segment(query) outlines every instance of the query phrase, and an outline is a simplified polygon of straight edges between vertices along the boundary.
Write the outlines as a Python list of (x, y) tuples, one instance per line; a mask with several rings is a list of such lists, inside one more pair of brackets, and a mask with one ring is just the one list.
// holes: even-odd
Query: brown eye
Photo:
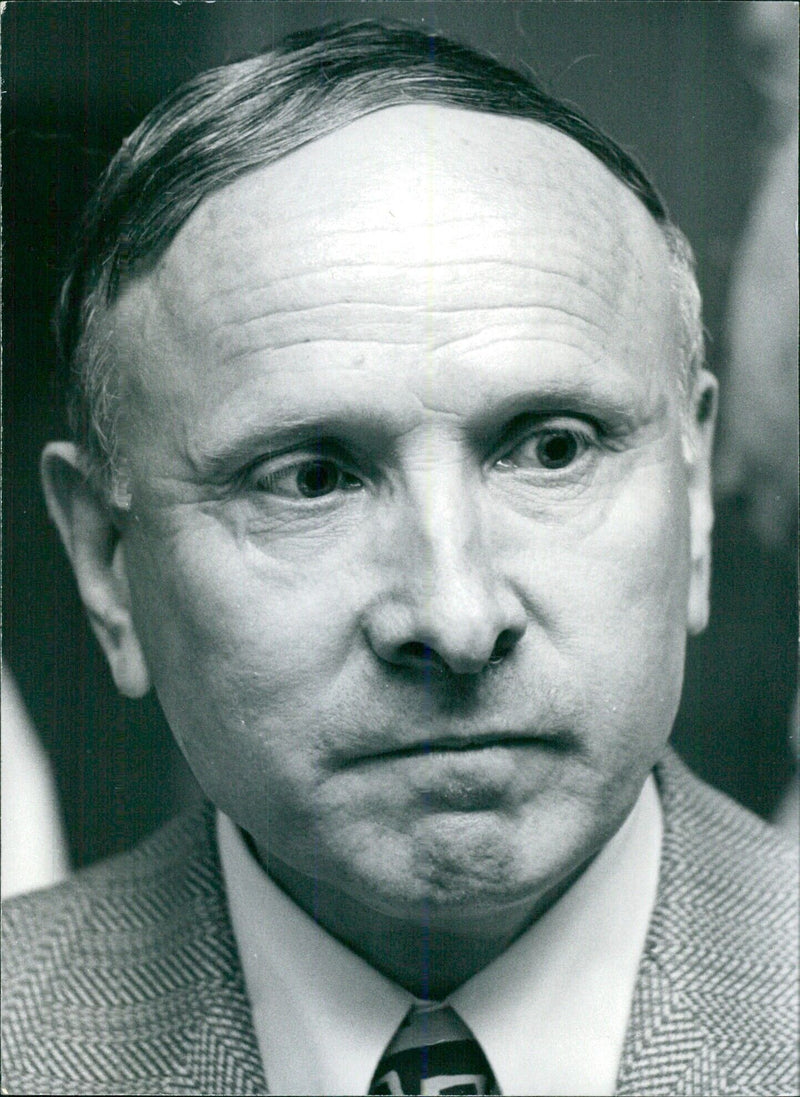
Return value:
[(563, 416), (541, 424), (509, 451), (507, 455), (496, 463), (501, 470), (519, 470), (531, 474), (554, 473), (579, 463), (591, 452), (598, 453), (598, 438), (596, 430), (589, 422), (573, 417)]
[(561, 469), (570, 464), (578, 455), (580, 447), (579, 439), (573, 432), (566, 430), (551, 430), (539, 435), (536, 445), (536, 455), (543, 468), (550, 469)]
[(362, 481), (343, 467), (337, 459), (311, 456), (306, 457), (290, 454), (285, 457), (263, 462), (254, 469), (250, 483), (256, 491), (295, 500), (305, 499), (312, 500), (320, 499), (338, 492), (352, 492), (362, 487)]
[(301, 495), (307, 498), (315, 498), (326, 495), (336, 490), (339, 486), (344, 486), (341, 482), (344, 478), (342, 472), (333, 462), (324, 460), (317, 460), (304, 463), (298, 469), (296, 475), (297, 488)]

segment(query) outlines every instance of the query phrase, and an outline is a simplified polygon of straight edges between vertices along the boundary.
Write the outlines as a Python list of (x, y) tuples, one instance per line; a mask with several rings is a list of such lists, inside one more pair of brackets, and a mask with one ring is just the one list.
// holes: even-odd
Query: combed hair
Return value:
[(443, 36), (406, 27), (367, 22), (321, 28), (289, 36), (277, 47), (253, 57), (204, 72), (181, 86), (157, 106), (122, 144), (102, 178), (82, 222), (78, 246), (56, 310), (55, 323), (60, 359), (70, 374), (70, 425), (96, 472), (109, 472), (116, 464), (116, 425), (120, 399), (112, 336), (101, 322), (129, 280), (153, 267), (202, 199), (250, 171), (270, 164), (305, 145), (380, 109), (422, 102), (532, 120), (559, 131), (588, 149), (634, 192), (661, 227), (670, 252), (680, 334), (681, 383), (686, 389), (703, 358), (702, 322), (691, 249), (643, 172), (627, 153), (570, 106), (547, 94), (528, 77)]

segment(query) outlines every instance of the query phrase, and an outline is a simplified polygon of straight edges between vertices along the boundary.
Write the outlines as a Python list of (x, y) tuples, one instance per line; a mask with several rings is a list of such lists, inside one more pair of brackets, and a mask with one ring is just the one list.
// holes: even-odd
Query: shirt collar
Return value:
[[(662, 826), (660, 805), (652, 776), (624, 824), (567, 892), (507, 950), (447, 998), (479, 1040), (504, 1094), (613, 1094), (637, 972), (657, 888)], [(415, 998), (313, 922), (261, 869), (232, 820), (219, 813), (217, 828), (225, 887), (267, 1082), (272, 1092), (288, 1094), (365, 1094), (384, 1050)]]

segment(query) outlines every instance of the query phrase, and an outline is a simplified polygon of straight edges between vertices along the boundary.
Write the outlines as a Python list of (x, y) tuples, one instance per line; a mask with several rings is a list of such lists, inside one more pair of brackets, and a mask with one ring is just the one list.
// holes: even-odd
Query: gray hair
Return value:
[(306, 144), (381, 109), (420, 101), (537, 121), (569, 136), (595, 155), (639, 198), (661, 228), (669, 252), (678, 329), (680, 387), (688, 394), (704, 356), (700, 297), (691, 246), (670, 218), (654, 187), (626, 152), (570, 106), (545, 93), (531, 78), (441, 36), (410, 28), (367, 22), (319, 29), (288, 37), (276, 48), (246, 60), (212, 69), (185, 83), (157, 106), (125, 141), (107, 169), (84, 216), (77, 250), (54, 317), (61, 362), (70, 373), (70, 424), (94, 471), (106, 480), (117, 465), (120, 389), (112, 335), (103, 321), (129, 280), (153, 267), (201, 200), (256, 167), (266, 166)]

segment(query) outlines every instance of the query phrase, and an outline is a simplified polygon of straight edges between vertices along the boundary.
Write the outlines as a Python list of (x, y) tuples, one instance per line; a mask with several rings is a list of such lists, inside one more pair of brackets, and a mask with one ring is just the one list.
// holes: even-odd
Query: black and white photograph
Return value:
[(781, 0), (9, 0), (0, 6), (2, 239), (2, 1093), (84, 1095), (448, 1095), (775, 1097), (800, 1093), (800, 715), (798, 705), (798, 4)]

